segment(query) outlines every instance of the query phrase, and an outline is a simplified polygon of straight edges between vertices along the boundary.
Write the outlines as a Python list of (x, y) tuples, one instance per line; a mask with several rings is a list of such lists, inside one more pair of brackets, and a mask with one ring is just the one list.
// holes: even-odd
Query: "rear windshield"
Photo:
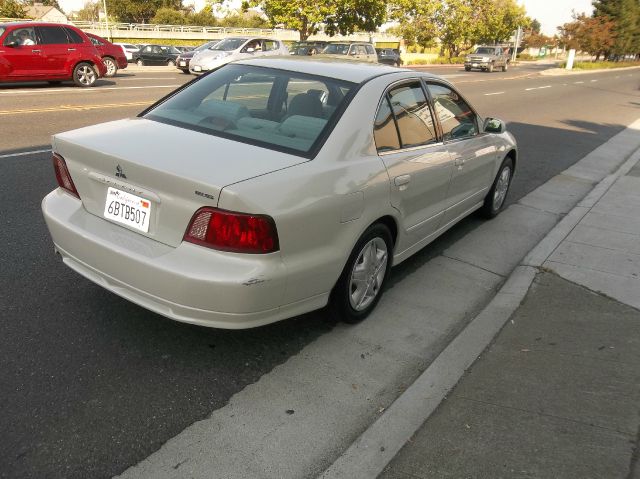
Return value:
[(312, 158), (326, 138), (354, 93), (356, 84), (329, 78), (282, 70), (236, 64), (228, 64), (203, 77), (144, 114), (145, 118), (268, 148)]
[(495, 50), (492, 48), (477, 48), (475, 52), (477, 54), (493, 54)]

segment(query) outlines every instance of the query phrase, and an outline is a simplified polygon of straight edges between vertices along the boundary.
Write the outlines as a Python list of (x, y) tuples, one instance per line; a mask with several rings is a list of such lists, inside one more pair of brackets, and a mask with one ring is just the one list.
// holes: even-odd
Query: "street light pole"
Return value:
[(103, 8), (105, 19), (105, 28), (107, 32), (107, 36), (110, 42), (111, 40), (112, 42), (112, 38), (110, 34), (108, 22), (108, 17), (106, 4), (106, 0), (103, 0)]

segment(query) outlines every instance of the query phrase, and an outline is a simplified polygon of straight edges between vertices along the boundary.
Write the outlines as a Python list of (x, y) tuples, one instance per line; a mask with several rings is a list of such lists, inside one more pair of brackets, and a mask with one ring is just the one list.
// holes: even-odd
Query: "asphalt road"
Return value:
[[(40, 199), (56, 185), (48, 152), (14, 155), (18, 152), (47, 150), (51, 133), (133, 115), (191, 77), (168, 71), (135, 72), (131, 69), (89, 91), (69, 86), (16, 85), (0, 88), (0, 162), (4, 174), (0, 177), (0, 238), (5, 250), (0, 257), (0, 305), (3, 311), (0, 341), (0, 451), (0, 477), (109, 477), (142, 460), (182, 429), (223, 406), (233, 394), (245, 388), (333, 326), (323, 311), (315, 312), (270, 326), (246, 331), (221, 331), (175, 323), (147, 311), (103, 290), (69, 270), (55, 257), (40, 211)], [(640, 69), (554, 77), (537, 75), (542, 66), (516, 67), (505, 73), (467, 73), (458, 68), (436, 68), (432, 70), (452, 80), (483, 115), (503, 118), (518, 139), (521, 155), (509, 202), (513, 202), (587, 154), (640, 116)], [(481, 223), (473, 216), (393, 271), (392, 282), (425, 263), (431, 257)]]

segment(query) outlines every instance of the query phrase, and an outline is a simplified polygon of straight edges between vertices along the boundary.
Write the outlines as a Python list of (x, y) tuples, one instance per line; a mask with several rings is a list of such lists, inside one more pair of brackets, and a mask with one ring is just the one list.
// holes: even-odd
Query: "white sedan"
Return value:
[(480, 210), (488, 218), (502, 210), (517, 160), (516, 142), (500, 120), (481, 117), (450, 84), (436, 76), (374, 64), (283, 58), (249, 59), (224, 66), (175, 91), (133, 119), (114, 121), (53, 136), (53, 162), (59, 187), (44, 198), (42, 208), (56, 250), (66, 265), (103, 287), (147, 309), (178, 321), (223, 328), (247, 328), (266, 324), (327, 306), (347, 323), (361, 321), (376, 307), (392, 265), (402, 262), (473, 211)]

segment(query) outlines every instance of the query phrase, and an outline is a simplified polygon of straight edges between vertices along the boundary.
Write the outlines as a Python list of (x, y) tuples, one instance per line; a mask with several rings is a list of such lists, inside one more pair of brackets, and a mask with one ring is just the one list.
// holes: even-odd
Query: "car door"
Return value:
[(458, 92), (448, 85), (435, 82), (428, 82), (427, 87), (432, 98), (435, 111), (438, 117), (441, 127), (444, 144), (454, 163), (454, 168), (446, 201), (447, 205), (444, 217), (444, 224), (459, 218), (483, 201), (490, 187), (498, 151), (491, 136), (480, 132), (478, 116)]
[(447, 148), (442, 142), (438, 134), (434, 117), (421, 81), (417, 78), (392, 85), (381, 99), (374, 127), (374, 136), (378, 153), (386, 167), (390, 178), (391, 203), (399, 211), (402, 218), (402, 226), (410, 244), (404, 246), (409, 247), (431, 236), (439, 229), (446, 204), (446, 195), (453, 169), (453, 164)]
[[(46, 64), (33, 27), (17, 27), (6, 34), (0, 49), (5, 60), (9, 65), (9, 69), (6, 78), (19, 80), (25, 78), (33, 78), (44, 77), (46, 73)], [(28, 38), (34, 44), (24, 44), (24, 38)]]
[(62, 26), (39, 26), (35, 28), (39, 37), (39, 44), (42, 51), (41, 53), (44, 58), (45, 66), (45, 70), (47, 74), (53, 77), (58, 76), (66, 76), (68, 72), (66, 67), (68, 57), (75, 51), (74, 47), (70, 45), (68, 37), (66, 32)]
[(377, 55), (375, 50), (373, 46), (371, 45), (365, 45), (364, 48), (365, 48), (367, 61), (373, 63), (377, 63), (378, 61)]

